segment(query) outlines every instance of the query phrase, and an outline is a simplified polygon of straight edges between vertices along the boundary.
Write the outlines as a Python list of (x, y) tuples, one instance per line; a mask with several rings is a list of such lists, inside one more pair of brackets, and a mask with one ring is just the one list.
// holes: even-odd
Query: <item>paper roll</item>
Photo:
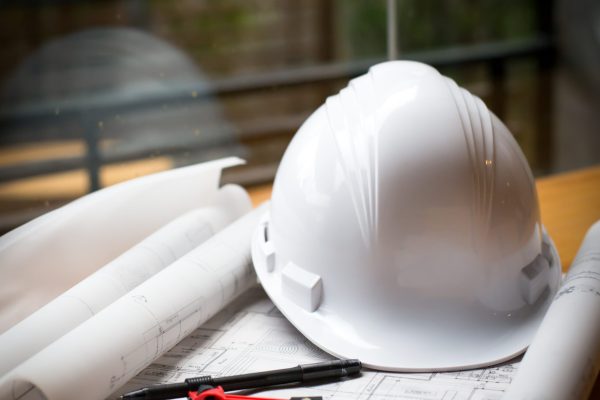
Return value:
[[(208, 207), (188, 212), (160, 229), (28, 317), (7, 331), (0, 335), (0, 377), (92, 316), (209, 238), (240, 215), (239, 207)], [(223, 194), (232, 198), (238, 196), (238, 201), (245, 202), (240, 192), (234, 191), (228, 194), (226, 190)]]
[(516, 377), (503, 398), (507, 400), (574, 400), (587, 398), (594, 384), (600, 368), (600, 222), (596, 222), (588, 231), (562, 286), (559, 290), (522, 362)]

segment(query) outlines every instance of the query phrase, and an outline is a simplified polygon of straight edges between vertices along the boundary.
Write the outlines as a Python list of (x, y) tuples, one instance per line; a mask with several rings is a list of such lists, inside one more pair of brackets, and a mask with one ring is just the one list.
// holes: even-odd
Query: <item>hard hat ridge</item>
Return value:
[[(462, 128), (468, 148), (468, 154), (473, 174), (475, 193), (478, 197), (474, 202), (474, 212), (478, 215), (490, 215), (494, 184), (495, 152), (495, 134), (490, 112), (480, 99), (457, 85), (452, 79), (446, 77), (446, 83), (452, 94), (459, 114)], [(486, 221), (489, 225), (489, 216)]]
[(335, 145), (336, 155), (339, 160), (343, 176), (348, 188), (356, 219), (360, 230), (361, 236), (366, 246), (371, 247), (377, 236), (377, 201), (378, 185), (377, 134), (378, 124), (377, 114), (374, 109), (377, 97), (375, 93), (374, 79), (372, 72), (365, 77), (353, 80), (347, 88), (342, 89), (338, 95), (327, 98), (325, 105), (325, 110), (329, 124), (329, 128), (327, 134), (331, 134)]

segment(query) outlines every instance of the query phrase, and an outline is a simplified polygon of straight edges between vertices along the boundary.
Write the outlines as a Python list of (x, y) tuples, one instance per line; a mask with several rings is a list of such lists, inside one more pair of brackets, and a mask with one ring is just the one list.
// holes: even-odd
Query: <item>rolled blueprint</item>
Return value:
[(134, 376), (256, 282), (250, 258), (250, 237), (265, 207), (261, 207), (244, 216), (95, 315), (14, 369), (0, 381), (0, 399), (41, 399), (56, 400), (103, 399)]
[[(4, 374), (113, 302), (206, 240), (234, 220), (251, 207), (244, 193), (233, 191), (224, 191), (228, 198), (222, 207), (208, 207), (188, 212), (160, 229), (19, 323), (4, 333), (0, 335), (0, 377)], [(242, 203), (233, 207), (229, 206), (231, 202)]]
[(532, 343), (524, 357), (516, 377), (506, 393), (503, 399), (518, 400), (567, 400), (586, 399), (593, 387), (600, 368), (600, 220), (590, 228), (572, 264), (564, 282), (547, 312)]
[(89, 194), (31, 221), (0, 237), (0, 328), (0, 332), (4, 332), (94, 272), (108, 263), (158, 229), (179, 216), (193, 209), (221, 205), (223, 189), (244, 191), (235, 185), (219, 186), (222, 169), (242, 164), (242, 159), (231, 157), (144, 176), (114, 185)]

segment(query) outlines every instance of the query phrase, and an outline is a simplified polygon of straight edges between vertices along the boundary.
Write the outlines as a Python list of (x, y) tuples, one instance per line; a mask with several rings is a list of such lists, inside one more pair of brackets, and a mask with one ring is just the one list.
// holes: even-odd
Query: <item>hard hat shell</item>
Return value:
[(541, 225), (534, 179), (525, 158), (509, 131), (481, 100), (432, 68), (417, 62), (395, 61), (373, 66), (367, 74), (352, 80), (339, 94), (332, 96), (304, 122), (287, 149), (275, 177), (270, 210), (264, 216), (253, 237), (252, 256), (259, 279), (271, 299), (298, 330), (319, 347), (336, 356), (361, 359), (365, 366), (383, 370), (402, 371), (450, 370), (484, 366), (507, 360), (526, 349), (558, 286), (561, 268), (555, 247)]

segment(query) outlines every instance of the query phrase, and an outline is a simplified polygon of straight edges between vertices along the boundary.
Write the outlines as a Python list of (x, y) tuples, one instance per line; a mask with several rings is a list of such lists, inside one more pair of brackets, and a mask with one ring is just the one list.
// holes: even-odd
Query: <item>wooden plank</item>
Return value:
[(542, 221), (557, 246), (564, 271), (568, 269), (579, 247), (588, 228), (596, 221), (600, 220), (600, 166), (593, 167), (537, 179), (537, 187), (540, 204)]

